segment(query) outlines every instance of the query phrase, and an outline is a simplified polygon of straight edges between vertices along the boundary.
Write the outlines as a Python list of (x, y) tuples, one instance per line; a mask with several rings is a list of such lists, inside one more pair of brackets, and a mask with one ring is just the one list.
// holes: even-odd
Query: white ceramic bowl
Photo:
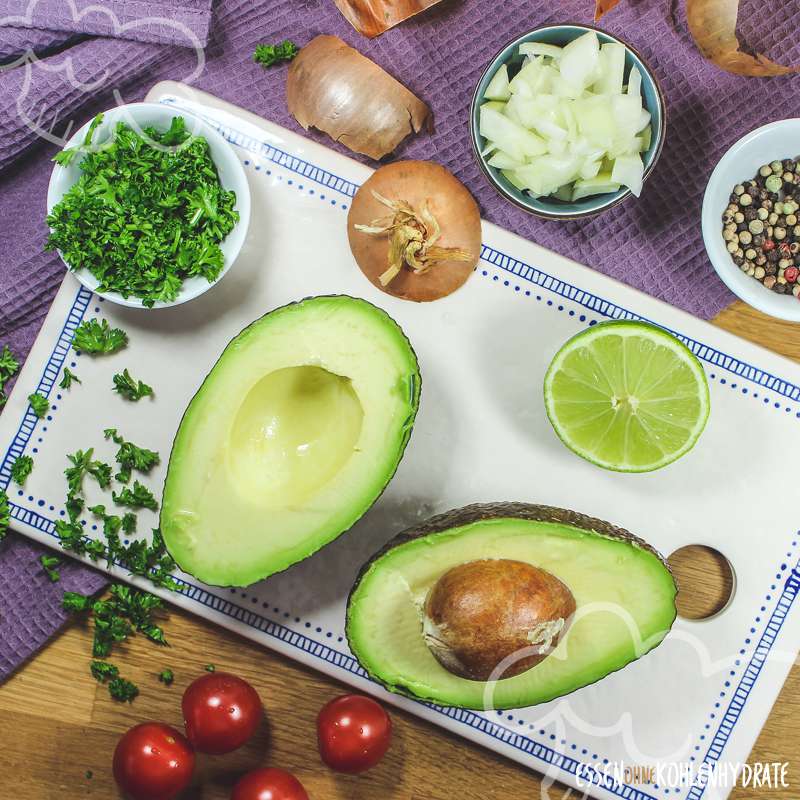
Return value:
[[(117, 122), (124, 121), (137, 130), (150, 126), (160, 130), (167, 130), (174, 116), (183, 116), (187, 129), (195, 135), (205, 137), (209, 144), (211, 157), (217, 168), (220, 180), (225, 189), (234, 191), (236, 195), (235, 209), (239, 212), (239, 221), (220, 246), (224, 256), (223, 267), (216, 281), (209, 283), (202, 275), (185, 279), (179, 294), (172, 302), (156, 302), (152, 308), (163, 308), (182, 304), (199, 296), (218, 283), (234, 263), (246, 237), (250, 216), (250, 190), (243, 167), (232, 147), (220, 134), (199, 118), (187, 112), (156, 103), (135, 103), (116, 107), (104, 113), (104, 118), (94, 135), (94, 142), (101, 142), (108, 138)], [(55, 164), (50, 180), (47, 197), (47, 210), (48, 214), (82, 174), (77, 161), (66, 168)], [(126, 307), (146, 308), (138, 297), (125, 298), (115, 292), (97, 292), (100, 296)], [(100, 282), (85, 268), (73, 273), (82, 284), (95, 293)], [(71, 147), (82, 143), (91, 121), (91, 119), (73, 135), (66, 146)]]
[(760, 282), (741, 271), (727, 251), (722, 235), (723, 226), (721, 217), (729, 202), (729, 197), (735, 184), (752, 179), (763, 164), (773, 161), (796, 157), (800, 152), (800, 119), (795, 118), (775, 122), (754, 130), (735, 143), (723, 156), (713, 171), (705, 192), (702, 210), (702, 232), (707, 253), (718, 275), (734, 294), (746, 303), (771, 316), (792, 321), (800, 321), (800, 301), (791, 294), (780, 295), (762, 286)]

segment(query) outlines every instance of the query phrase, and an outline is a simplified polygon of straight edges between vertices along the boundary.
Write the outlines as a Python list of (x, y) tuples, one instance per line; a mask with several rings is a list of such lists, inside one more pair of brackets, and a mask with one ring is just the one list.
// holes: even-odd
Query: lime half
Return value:
[(545, 376), (544, 391), (546, 409), (551, 423), (564, 444), (580, 456), (605, 469), (629, 472), (642, 472), (656, 470), (676, 460), (692, 448), (705, 427), (710, 408), (708, 384), (701, 364), (684, 344), (660, 328), (640, 322), (619, 321), (604, 323), (591, 327), (572, 338), (558, 351)]

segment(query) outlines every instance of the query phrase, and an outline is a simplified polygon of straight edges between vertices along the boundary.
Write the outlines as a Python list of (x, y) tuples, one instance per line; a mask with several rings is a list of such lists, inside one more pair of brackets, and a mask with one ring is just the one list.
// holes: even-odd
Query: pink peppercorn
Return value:
[(793, 266), (791, 267), (787, 267), (784, 273), (784, 276), (788, 284), (789, 283), (795, 283), (797, 280), (799, 271), (797, 267)]

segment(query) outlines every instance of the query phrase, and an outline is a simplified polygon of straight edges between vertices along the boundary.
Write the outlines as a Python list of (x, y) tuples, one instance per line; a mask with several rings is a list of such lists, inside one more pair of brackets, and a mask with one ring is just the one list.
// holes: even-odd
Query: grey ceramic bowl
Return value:
[(573, 219), (593, 215), (617, 205), (632, 194), (628, 188), (622, 188), (617, 192), (591, 196), (575, 202), (562, 201), (552, 197), (536, 199), (512, 185), (496, 168), (490, 166), (481, 154), (487, 142), (479, 133), (479, 110), (484, 101), (484, 94), (489, 83), (502, 64), (506, 64), (512, 77), (520, 70), (523, 58), (518, 52), (519, 45), (528, 42), (541, 42), (562, 46), (589, 31), (596, 32), (601, 43), (616, 42), (623, 45), (626, 51), (625, 68), (627, 75), (634, 64), (642, 74), (642, 93), (644, 105), (651, 115), (652, 137), (650, 147), (643, 154), (645, 181), (650, 175), (661, 153), (665, 136), (666, 116), (664, 96), (652, 71), (637, 52), (625, 42), (593, 26), (567, 23), (540, 27), (523, 34), (506, 45), (491, 61), (479, 80), (471, 104), (470, 129), (473, 148), (480, 167), (489, 181), (500, 194), (522, 209), (541, 217), (556, 219)]

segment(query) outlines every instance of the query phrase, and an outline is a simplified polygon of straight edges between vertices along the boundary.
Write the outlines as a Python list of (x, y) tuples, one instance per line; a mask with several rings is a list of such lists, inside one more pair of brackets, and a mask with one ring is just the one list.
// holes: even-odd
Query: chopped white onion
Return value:
[(615, 191), (626, 185), (636, 196), (641, 192), (644, 168), (640, 154), (649, 149), (652, 137), (651, 116), (642, 103), (641, 72), (633, 65), (625, 81), (625, 47), (614, 42), (601, 45), (595, 32), (588, 32), (563, 47), (537, 42), (523, 43), (518, 49), (524, 60), (521, 70), (510, 79), (506, 65), (500, 67), (488, 85), (480, 112), (480, 134), (487, 140), (483, 155), (512, 185), (534, 197), (551, 195), (567, 201)]
[(524, 56), (534, 57), (538, 55), (547, 56), (557, 59), (561, 57), (562, 53), (562, 48), (558, 46), (539, 42), (529, 42), (519, 45), (519, 53)]
[(503, 64), (497, 71), (486, 88), (484, 95), (487, 100), (493, 100), (504, 101), (509, 99), (510, 95), (507, 65)]

